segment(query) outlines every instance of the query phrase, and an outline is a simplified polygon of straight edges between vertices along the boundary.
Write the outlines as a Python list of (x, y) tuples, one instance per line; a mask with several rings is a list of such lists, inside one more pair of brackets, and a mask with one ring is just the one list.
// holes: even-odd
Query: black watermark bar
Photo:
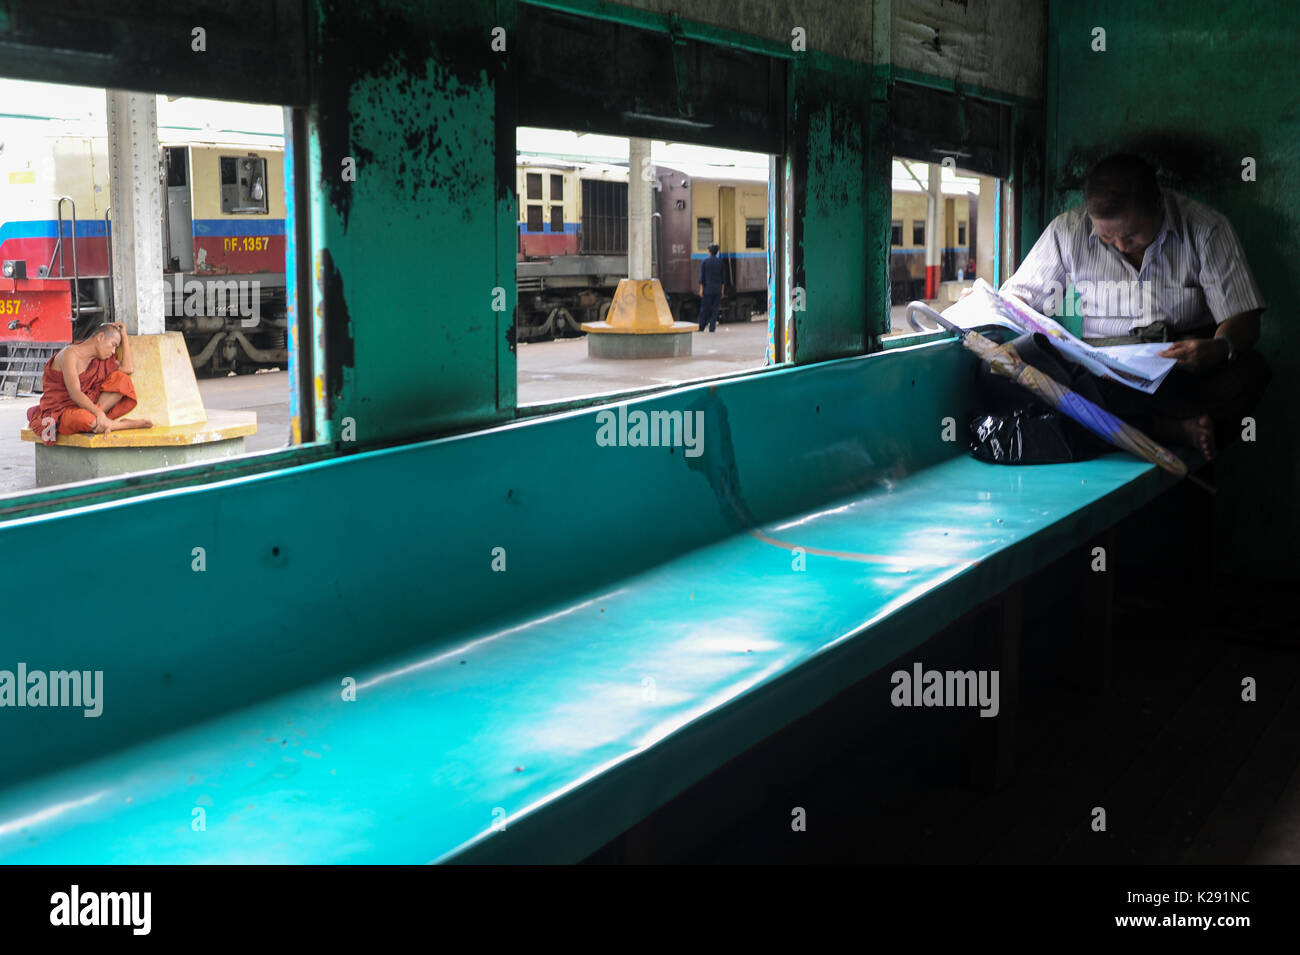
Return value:
[(1195, 935), (1235, 944), (1252, 932), (1276, 933), (1293, 925), (1296, 873), (1287, 867), (859, 867), (818, 873), (772, 867), (729, 868), (725, 874), (727, 893), (716, 892), (718, 875), (705, 867), (598, 873), (585, 866), (558, 873), (535, 867), (347, 867), (301, 866), (89, 867), (0, 867), (0, 923), (9, 942), (77, 936), (78, 944), (195, 939), (218, 943), (245, 940), (331, 943), (352, 925), (373, 943), (410, 933), (414, 917), (429, 928), (444, 918), (464, 931), (503, 930), (502, 917), (520, 928), (531, 923), (543, 936), (558, 928), (557, 898), (583, 902), (562, 917), (565, 922), (585, 910), (590, 921), (583, 929), (616, 929), (609, 920), (633, 897), (638, 911), (685, 942), (721, 920), (743, 935), (776, 918), (800, 932), (822, 933), (837, 926), (884, 932), (922, 930), (929, 943), (949, 937), (1015, 941), (1046, 937), (1180, 939)]

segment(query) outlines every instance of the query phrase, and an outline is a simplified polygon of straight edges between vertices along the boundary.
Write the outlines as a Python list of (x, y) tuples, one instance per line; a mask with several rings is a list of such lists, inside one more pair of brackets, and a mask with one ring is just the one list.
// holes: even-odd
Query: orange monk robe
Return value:
[[(57, 434), (73, 434), (94, 431), (95, 413), (79, 407), (69, 394), (63, 372), (54, 367), (54, 357), (50, 358), (43, 371), (43, 393), (39, 405), (29, 408), (27, 414), (30, 429), (43, 439), (45, 445), (54, 445), (56, 436), (46, 428), (49, 421), (57, 422)], [(130, 376), (120, 370), (116, 357), (105, 359), (93, 358), (79, 377), (82, 393), (96, 405), (104, 391), (121, 393), (123, 397), (105, 414), (111, 419), (118, 419), (135, 408), (138, 402)]]

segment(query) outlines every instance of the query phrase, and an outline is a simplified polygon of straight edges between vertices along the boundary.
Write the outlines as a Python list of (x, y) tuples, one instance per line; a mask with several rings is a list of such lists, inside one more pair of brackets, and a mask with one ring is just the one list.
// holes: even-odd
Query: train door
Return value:
[(165, 191), (165, 216), (164, 259), (167, 264), (167, 270), (189, 273), (194, 271), (194, 241), (189, 168), (189, 148), (181, 146), (164, 147)]
[(718, 190), (718, 218), (717, 241), (720, 256), (724, 262), (724, 281), (728, 294), (734, 294), (734, 278), (732, 274), (733, 260), (729, 257), (736, 251), (735, 246), (736, 225), (735, 220), (735, 186), (721, 186)]

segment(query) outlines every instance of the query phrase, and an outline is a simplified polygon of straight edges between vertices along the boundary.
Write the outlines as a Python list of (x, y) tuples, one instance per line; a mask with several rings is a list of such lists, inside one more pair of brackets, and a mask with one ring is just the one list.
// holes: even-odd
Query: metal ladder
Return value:
[(59, 196), (57, 202), (57, 220), (58, 236), (49, 264), (38, 270), (39, 277), (52, 277), (54, 264), (57, 258), (59, 265), (59, 278), (66, 278), (66, 272), (64, 258), (64, 229), (63, 206), (65, 201), (71, 206), (73, 280), (72, 285), (74, 304), (71, 317), (75, 325), (80, 310), (79, 287), (79, 274), (76, 244), (77, 220), (75, 202), (70, 196)]
[[(76, 243), (77, 235), (77, 217), (75, 203), (71, 196), (58, 196), (57, 205), (57, 237), (55, 246), (49, 263), (38, 270), (38, 277), (55, 277), (53, 273), (54, 265), (57, 259), (59, 271), (57, 278), (67, 278), (65, 260), (63, 205), (66, 201), (70, 205), (72, 229), (71, 255), (73, 272), (71, 286), (73, 297), (71, 317), (75, 337), (80, 319), (85, 315), (105, 312), (105, 307), (93, 305), (82, 306), (80, 298), (80, 277)], [(105, 210), (106, 230), (106, 243), (109, 247), (110, 277), (111, 275), (111, 238), (109, 234), (110, 209)], [(111, 316), (111, 290), (108, 309)]]

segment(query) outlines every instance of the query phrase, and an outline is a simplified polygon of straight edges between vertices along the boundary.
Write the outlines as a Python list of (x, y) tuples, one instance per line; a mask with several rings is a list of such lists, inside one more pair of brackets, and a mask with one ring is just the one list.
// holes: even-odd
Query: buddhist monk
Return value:
[[(122, 322), (98, 325), (84, 340), (65, 347), (50, 359), (43, 371), (43, 394), (39, 405), (28, 409), (29, 426), (47, 446), (55, 444), (58, 434), (94, 433), (99, 434), (120, 430), (152, 427), (149, 420), (122, 417), (137, 406), (137, 398), (130, 376), (134, 370), (130, 341)], [(115, 353), (120, 346), (123, 353), (120, 366)]]

